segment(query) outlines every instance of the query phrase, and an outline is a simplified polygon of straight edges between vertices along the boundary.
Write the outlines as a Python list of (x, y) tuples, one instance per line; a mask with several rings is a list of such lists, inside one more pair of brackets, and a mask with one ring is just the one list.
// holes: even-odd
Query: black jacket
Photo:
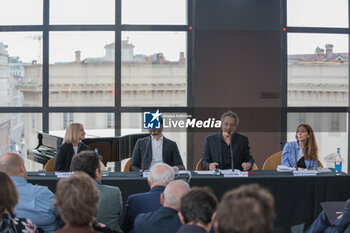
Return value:
[(137, 233), (176, 233), (182, 225), (180, 221), (176, 210), (166, 207), (162, 207), (157, 210), (153, 212), (140, 214), (136, 218), (134, 224), (134, 232)]
[[(58, 148), (56, 156), (54, 170), (56, 171), (65, 172), (69, 172), (72, 158), (74, 155), (73, 145), (70, 143), (62, 143)], [(91, 150), (89, 146), (88, 146), (82, 142), (80, 142), (78, 146), (78, 153), (82, 151), (89, 150)]]
[[(151, 136), (149, 136), (144, 138), (138, 139), (135, 146), (133, 151), (132, 156), (131, 170), (135, 171), (144, 170), (149, 170), (152, 160), (152, 145)], [(162, 149), (163, 155), (163, 162), (171, 166), (178, 166), (180, 170), (185, 170), (176, 142), (173, 141), (163, 136), (163, 145)]]
[[(209, 164), (213, 162), (217, 162), (219, 164), (216, 168), (222, 169), (222, 163), (221, 136), (221, 132), (219, 133), (213, 134), (206, 137), (204, 149), (202, 157), (202, 165), (204, 169), (209, 170)], [(250, 148), (249, 144), (248, 137), (235, 132), (233, 135), (231, 140), (232, 146), (234, 165), (235, 169), (243, 170), (242, 166), (241, 166), (243, 162), (249, 162), (252, 168), (254, 161), (250, 152)]]

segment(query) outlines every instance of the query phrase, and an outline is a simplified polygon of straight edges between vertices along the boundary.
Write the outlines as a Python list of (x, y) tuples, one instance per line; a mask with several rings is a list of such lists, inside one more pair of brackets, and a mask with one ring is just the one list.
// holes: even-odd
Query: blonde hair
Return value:
[(83, 129), (83, 125), (79, 123), (71, 123), (67, 128), (64, 139), (63, 138), (63, 143), (69, 143), (76, 144), (80, 142), (80, 137), (79, 132), (82, 127)]

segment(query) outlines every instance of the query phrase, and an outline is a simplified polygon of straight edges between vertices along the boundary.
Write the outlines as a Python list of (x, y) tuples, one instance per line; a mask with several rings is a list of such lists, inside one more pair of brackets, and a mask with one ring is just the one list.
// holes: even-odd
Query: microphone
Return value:
[(231, 161), (231, 165), (232, 171), (234, 171), (234, 167), (233, 154), (232, 146), (232, 142), (230, 139), (230, 147)]

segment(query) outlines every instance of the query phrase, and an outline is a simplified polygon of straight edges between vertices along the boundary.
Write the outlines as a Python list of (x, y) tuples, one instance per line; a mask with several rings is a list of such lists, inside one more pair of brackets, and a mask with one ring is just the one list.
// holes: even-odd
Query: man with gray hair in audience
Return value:
[(136, 217), (134, 225), (134, 233), (152, 233), (157, 232), (176, 233), (182, 225), (179, 218), (178, 213), (180, 207), (181, 199), (184, 195), (190, 191), (190, 187), (185, 181), (181, 180), (176, 180), (169, 183), (166, 187), (164, 191), (161, 195), (161, 204), (164, 206), (153, 212), (140, 214)]
[(175, 176), (174, 171), (168, 164), (162, 163), (158, 163), (151, 167), (147, 181), (151, 189), (149, 192), (134, 194), (129, 196), (126, 203), (124, 220), (122, 225), (122, 229), (125, 233), (130, 232), (133, 228), (133, 224), (135, 219), (138, 214), (142, 213), (146, 213), (154, 211), (161, 207), (160, 198), (161, 194), (164, 190), (166, 186), (169, 182), (173, 181)]
[(33, 185), (27, 182), (27, 172), (22, 158), (20, 155), (13, 153), (6, 153), (0, 157), (0, 170), (6, 173), (11, 177), (15, 184), (18, 191), (19, 197), (19, 201), (15, 208), (16, 216), (20, 218), (28, 218), (32, 220), (35, 224), (45, 232), (52, 232), (58, 227), (57, 224), (56, 217), (57, 213), (52, 205), (55, 200), (55, 196), (46, 186)]

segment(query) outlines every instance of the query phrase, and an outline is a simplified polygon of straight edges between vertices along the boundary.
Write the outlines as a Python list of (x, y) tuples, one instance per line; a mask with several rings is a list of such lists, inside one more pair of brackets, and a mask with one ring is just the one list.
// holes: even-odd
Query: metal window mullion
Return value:
[(49, 16), (50, 4), (50, 0), (44, 0), (43, 3), (43, 32), (42, 30), (43, 35), (43, 39), (42, 43), (43, 43), (42, 69), (42, 108), (43, 106), (42, 119), (43, 119), (42, 126), (43, 132), (48, 133), (49, 131)]
[[(194, 106), (195, 101), (194, 94), (194, 66), (195, 62), (194, 57), (194, 52), (195, 45), (194, 47), (195, 27), (194, 23), (195, 21), (195, 0), (188, 0), (187, 3), (187, 24), (188, 22), (187, 29), (187, 69), (187, 105), (191, 110)], [(194, 136), (193, 132), (187, 132), (187, 138), (186, 143), (187, 155), (194, 155)], [(194, 160), (193, 156), (187, 156), (187, 169), (194, 169)], [(192, 30), (189, 30), (189, 26), (192, 26)], [(192, 111), (190, 114), (192, 115)]]
[[(288, 79), (287, 68), (288, 70), (287, 61), (287, 32), (281, 29), (280, 27), (281, 33), (281, 82), (280, 86), (282, 94), (281, 97), (281, 137), (280, 141), (281, 147), (282, 150), (282, 145), (287, 139), (287, 119), (288, 111), (287, 113), (288, 95)], [(287, 26), (286, 13), (287, 12), (286, 7), (286, 0), (281, 0), (281, 11), (282, 11), (280, 20), (282, 28)]]
[(115, 101), (115, 112), (114, 110), (115, 118), (115, 136), (117, 136), (121, 135), (121, 61), (121, 18), (122, 10), (121, 1), (123, 0), (116, 0), (115, 5), (115, 13), (116, 11), (115, 18), (115, 97), (114, 95)]

